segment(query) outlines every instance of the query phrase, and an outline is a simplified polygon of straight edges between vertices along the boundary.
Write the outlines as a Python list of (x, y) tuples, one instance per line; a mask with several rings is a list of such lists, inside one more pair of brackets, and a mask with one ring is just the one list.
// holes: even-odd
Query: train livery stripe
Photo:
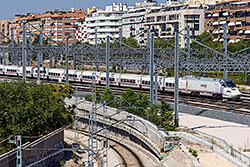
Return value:
[[(189, 89), (186, 91), (186, 89), (180, 89), (179, 87), (179, 90), (184, 90), (184, 92), (194, 92), (203, 93), (213, 94), (217, 94), (222, 95), (222, 93), (216, 92), (205, 91), (191, 90)], [(176, 88), (172, 87), (171, 88), (169, 87), (162, 87), (166, 89), (165, 90), (171, 89), (169, 90), (173, 90)]]

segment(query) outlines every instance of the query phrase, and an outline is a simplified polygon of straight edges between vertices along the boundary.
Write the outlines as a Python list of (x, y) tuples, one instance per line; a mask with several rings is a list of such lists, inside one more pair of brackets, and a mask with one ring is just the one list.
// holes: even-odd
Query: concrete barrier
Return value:
[(208, 146), (213, 149), (213, 151), (220, 155), (229, 161), (238, 166), (243, 167), (249, 167), (249, 161), (247, 162), (243, 162), (240, 160), (232, 156), (212, 143), (209, 142), (203, 139), (191, 134), (183, 132), (170, 132), (171, 135), (177, 135), (186, 139), (187, 140), (192, 141), (190, 142), (197, 143), (203, 145)]
[[(27, 143), (23, 145), (22, 146), (22, 165), (25, 166), (29, 166), (33, 164), (38, 162), (39, 160), (44, 159), (39, 164), (40, 167), (51, 167), (55, 166), (56, 163), (59, 163), (59, 160), (64, 156), (63, 152), (59, 152), (61, 153), (53, 156), (49, 156), (60, 150), (63, 150), (64, 130), (63, 128), (60, 128), (38, 139), (31, 143)], [(0, 165), (6, 167), (12, 167), (16, 165), (16, 149), (14, 149), (9, 152), (4, 154), (0, 156)]]
[[(109, 125), (120, 120), (125, 120), (130, 117), (129, 121), (125, 121), (119, 124), (112, 126), (120, 130), (128, 132), (145, 144), (149, 148), (153, 151), (156, 156), (160, 159), (160, 149), (164, 147), (164, 142), (166, 134), (159, 130), (157, 126), (146, 120), (130, 113), (113, 108), (109, 107), (107, 107), (107, 115), (111, 117), (109, 119), (107, 122)], [(76, 112), (78, 116), (83, 118), (88, 119), (89, 115), (89, 112), (92, 108), (92, 103), (87, 101), (82, 101), (77, 106)], [(102, 106), (98, 104), (97, 106), (98, 110), (96, 111), (97, 117), (99, 124), (103, 124), (103, 110)], [(66, 100), (67, 105), (71, 105), (75, 103), (76, 102), (73, 100)]]

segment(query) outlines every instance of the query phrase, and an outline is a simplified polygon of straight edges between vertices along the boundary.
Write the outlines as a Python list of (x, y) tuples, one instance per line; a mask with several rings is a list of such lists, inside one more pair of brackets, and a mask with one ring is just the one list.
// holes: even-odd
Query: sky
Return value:
[[(105, 8), (106, 5), (110, 5), (114, 2), (121, 2), (121, 0), (0, 0), (1, 1), (0, 8), (0, 20), (10, 19), (13, 18), (17, 14), (34, 13), (38, 13), (56, 9), (60, 9), (58, 10), (65, 9), (75, 8), (82, 9), (86, 9), (93, 6), (98, 7)], [(145, 0), (122, 0), (122, 2), (126, 3), (129, 5), (134, 5), (136, 1), (137, 2), (142, 2)], [(158, 0), (158, 3), (166, 2), (166, 0)]]

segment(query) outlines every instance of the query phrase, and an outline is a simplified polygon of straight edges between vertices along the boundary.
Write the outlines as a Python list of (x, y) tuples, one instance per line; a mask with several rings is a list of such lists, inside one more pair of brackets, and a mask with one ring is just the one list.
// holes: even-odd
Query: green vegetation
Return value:
[[(33, 41), (32, 44), (35, 45), (39, 45), (40, 43), (40, 35), (37, 35)], [(49, 43), (49, 39), (48, 38), (44, 39), (43, 37), (43, 45), (48, 45)], [(27, 43), (29, 43), (28, 40)]]
[(164, 40), (157, 38), (154, 40), (154, 47), (157, 48), (165, 49), (168, 48), (172, 48), (173, 50), (173, 46), (175, 45), (175, 39), (173, 38), (169, 38), (168, 40)]
[[(173, 113), (173, 109), (164, 101), (163, 102), (162, 100), (160, 104), (151, 104), (147, 95), (141, 92), (137, 93), (133, 90), (129, 89), (120, 96), (115, 96), (111, 91), (111, 89), (105, 89), (103, 93), (99, 93), (99, 91), (97, 91), (97, 102), (102, 104), (105, 100), (108, 106), (120, 109), (147, 119), (158, 126), (158, 127), (163, 128), (166, 130), (173, 130), (175, 129)], [(92, 101), (92, 97), (91, 95), (87, 95), (86, 94), (85, 99), (89, 101)]]
[[(122, 44), (123, 43), (131, 47), (135, 48), (139, 48), (141, 47), (136, 39), (130, 37), (128, 38), (122, 37)], [(118, 42), (119, 40), (111, 42), (110, 41), (110, 46), (115, 48), (119, 48), (120, 46), (120, 42)], [(104, 48), (106, 47), (106, 43), (105, 41), (100, 41), (102, 42), (98, 45), (101, 47), (105, 47)], [(125, 47), (123, 44), (122, 45), (122, 47)]]
[(190, 147), (188, 151), (195, 157), (198, 157), (198, 151), (194, 149), (191, 148)]
[[(212, 37), (210, 33), (209, 32), (205, 32), (200, 35), (196, 36), (195, 40), (204, 44), (214, 49), (221, 50), (223, 49), (223, 42), (214, 42), (212, 41)], [(239, 42), (233, 43), (228, 43), (228, 49), (229, 53), (233, 53), (248, 47), (250, 47), (250, 41), (248, 40), (240, 40)], [(195, 42), (192, 42), (191, 44), (191, 48), (204, 49), (204, 47)], [(245, 52), (250, 53), (250, 49)]]
[[(42, 83), (38, 84), (35, 82), (26, 83), (22, 81), (10, 82), (12, 83), (2, 82), (0, 84), (0, 142), (7, 138), (11, 135), (34, 136), (41, 136), (46, 134), (50, 132), (63, 126), (68, 125), (73, 122), (73, 112), (72, 108), (66, 108), (64, 100), (66, 97), (70, 98), (72, 93), (74, 93), (74, 89), (70, 85), (61, 86), (63, 85), (45, 84)], [(6, 142), (0, 144), (0, 155), (14, 147), (11, 145)], [(23, 142), (27, 141), (23, 138)]]

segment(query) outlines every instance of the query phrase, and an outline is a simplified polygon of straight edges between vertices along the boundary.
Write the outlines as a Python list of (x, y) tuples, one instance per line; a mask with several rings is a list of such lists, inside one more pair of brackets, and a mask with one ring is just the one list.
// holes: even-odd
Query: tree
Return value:
[(3, 45), (7, 45), (11, 43), (11, 42), (10, 38), (8, 41), (3, 41), (2, 43)]
[[(134, 114), (145, 118), (147, 114), (147, 108), (148, 108), (150, 103), (149, 100), (149, 99), (146, 94), (142, 93), (135, 93), (134, 90), (133, 90), (129, 88), (128, 90), (123, 93), (122, 94), (122, 100), (120, 104), (120, 107), (125, 109), (127, 111)], [(128, 107), (136, 107), (133, 109), (126, 109)]]
[[(35, 45), (40, 45), (40, 35), (37, 35), (33, 41), (32, 44)], [(48, 45), (49, 43), (49, 39), (48, 38), (44, 39), (43, 37), (43, 43), (44, 45)]]
[(104, 100), (108, 106), (113, 107), (117, 107), (117, 102), (114, 100), (117, 99), (111, 91), (111, 89), (105, 89), (103, 94), (101, 96), (101, 102), (104, 103)]
[(131, 47), (136, 48), (140, 48), (140, 46), (137, 40), (133, 38), (130, 37), (126, 39), (124, 43)]
[[(250, 42), (248, 41), (239, 40), (241, 41), (234, 43), (229, 43), (228, 46), (228, 50), (233, 53), (241, 50), (245, 48), (250, 47)], [(250, 50), (245, 51), (248, 53), (250, 53)]]
[[(200, 35), (196, 36), (195, 40), (214, 49), (222, 49), (223, 47), (223, 43), (219, 42), (214, 42), (212, 41), (212, 37), (210, 33), (208, 32), (204, 32)], [(205, 49), (206, 48), (195, 42), (192, 42), (191, 44), (191, 48), (201, 49)]]
[(173, 46), (175, 43), (174, 42), (174, 38), (171, 38), (167, 40), (164, 40), (156, 38), (154, 41), (154, 47), (157, 48), (165, 49), (168, 48), (173, 48), (172, 44)]
[[(36, 82), (26, 83), (22, 81), (18, 81), (9, 83), (5, 82), (0, 83), (0, 141), (1, 141), (11, 135), (34, 136), (39, 136), (44, 135), (54, 130), (63, 126), (68, 125), (73, 122), (73, 113), (72, 108), (66, 108), (66, 105), (64, 101), (65, 97), (71, 98), (71, 94), (74, 93), (74, 89), (69, 85), (62, 86), (64, 85), (42, 84), (44, 83), (37, 84)], [(0, 154), (10, 149), (10, 145), (6, 144), (4, 145), (0, 145)]]
[[(173, 110), (165, 101), (161, 101), (161, 103), (159, 104), (151, 104), (149, 100), (149, 97), (144, 93), (138, 92), (140, 93), (138, 93), (133, 90), (129, 88), (127, 91), (123, 92), (120, 98), (114, 95), (111, 91), (111, 89), (105, 89), (103, 94), (99, 95), (101, 96), (100, 104), (104, 102), (104, 100), (106, 101), (108, 106), (114, 107), (128, 112), (146, 119), (148, 118), (149, 120), (158, 126), (165, 129), (166, 130), (174, 130), (175, 128), (173, 114)], [(84, 99), (91, 101), (90, 95), (86, 95)]]

